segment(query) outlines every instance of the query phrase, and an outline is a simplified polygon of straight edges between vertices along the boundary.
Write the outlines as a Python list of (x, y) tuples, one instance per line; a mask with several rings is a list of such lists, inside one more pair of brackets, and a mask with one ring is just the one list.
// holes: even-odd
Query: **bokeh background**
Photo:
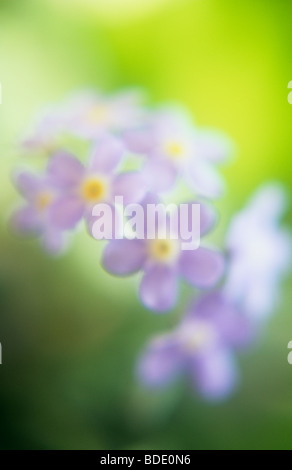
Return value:
[[(191, 449), (292, 448), (292, 368), (287, 361), (287, 346), (292, 337), (292, 280), (286, 281), (282, 304), (256, 347), (239, 358), (243, 376), (241, 388), (230, 400), (219, 405), (205, 403), (182, 382), (163, 392), (150, 392), (137, 383), (133, 372), (137, 355), (151, 334), (165, 329), (175, 324), (179, 311), (163, 316), (156, 316), (140, 306), (136, 293), (137, 279), (113, 279), (99, 267), (100, 251), (95, 242), (82, 233), (78, 235), (70, 252), (64, 258), (52, 259), (44, 254), (36, 242), (19, 240), (9, 232), (7, 222), (11, 209), (17, 204), (18, 196), (11, 182), (11, 172), (21, 161), (18, 143), (39, 110), (49, 103), (58, 101), (76, 89), (93, 86), (108, 92), (131, 86), (146, 88), (151, 103), (178, 101), (187, 105), (200, 125), (214, 126), (230, 134), (237, 144), (239, 158), (223, 170), (229, 187), (228, 193), (218, 205), (223, 222), (215, 234), (220, 242), (229, 219), (245, 202), (253, 190), (263, 181), (278, 179), (291, 189), (292, 125), (292, 106), (287, 103), (288, 84), (292, 79), (292, 2), (288, 0), (138, 0), (0, 0), (0, 81), (2, 85), (2, 102), (0, 112), (0, 338), (3, 350), (3, 363), (0, 367), (0, 446), (4, 449)], [(287, 214), (286, 225), (292, 224), (292, 216)]]

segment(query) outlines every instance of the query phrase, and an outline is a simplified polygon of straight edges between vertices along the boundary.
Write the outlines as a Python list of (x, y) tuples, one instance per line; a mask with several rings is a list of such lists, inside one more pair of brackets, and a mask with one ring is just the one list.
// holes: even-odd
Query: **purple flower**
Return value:
[(69, 123), (69, 128), (76, 134), (89, 139), (95, 139), (108, 132), (121, 133), (125, 131), (138, 126), (142, 121), (143, 114), (141, 106), (142, 98), (141, 94), (134, 90), (131, 90), (119, 93), (110, 96), (105, 96), (94, 93), (83, 94), (72, 102), (71, 107), (71, 119)]
[(45, 111), (36, 124), (34, 130), (23, 142), (23, 147), (29, 150), (53, 152), (60, 148), (60, 139), (65, 135), (74, 135), (78, 137), (93, 140), (100, 138), (105, 134), (112, 133), (122, 133), (126, 130), (135, 128), (142, 123), (144, 114), (141, 107), (142, 97), (140, 93), (136, 90), (128, 90), (111, 96), (107, 96), (91, 91), (84, 92), (74, 95), (60, 105), (52, 107)]
[(31, 134), (22, 141), (23, 148), (29, 151), (40, 152), (42, 151), (50, 154), (56, 151), (60, 146), (60, 139), (65, 131), (69, 116), (65, 108), (61, 106), (52, 106), (46, 110), (38, 119)]
[[(218, 282), (224, 271), (224, 258), (218, 251), (202, 246), (195, 250), (182, 250), (182, 239), (174, 239), (168, 236), (161, 239), (158, 233), (155, 239), (149, 239), (145, 235), (144, 239), (123, 239), (110, 241), (104, 252), (103, 263), (106, 270), (114, 275), (123, 276), (143, 271), (143, 276), (140, 287), (140, 296), (144, 305), (151, 309), (162, 312), (172, 309), (176, 304), (178, 297), (179, 278), (181, 277), (191, 284), (199, 288), (208, 288)], [(201, 236), (209, 232), (214, 224), (216, 216), (209, 206), (200, 203), (200, 228)], [(147, 205), (153, 202), (152, 196), (147, 196), (142, 204), (146, 211)], [(147, 230), (147, 220), (145, 220), (145, 234)], [(158, 225), (153, 229), (157, 233)], [(191, 202), (188, 207), (191, 208)]]
[(145, 128), (127, 133), (126, 139), (129, 150), (135, 153), (144, 155), (148, 157), (144, 170), (147, 180), (151, 182), (151, 188), (154, 193), (172, 189), (179, 175), (183, 175), (191, 187), (200, 195), (215, 198), (222, 194), (224, 187), (223, 181), (215, 165), (227, 159), (232, 153), (231, 142), (219, 132), (204, 130), (200, 130), (194, 127), (189, 117), (181, 112), (171, 109), (155, 114)]
[(68, 119), (66, 125), (66, 130), (69, 132), (86, 139), (95, 139), (109, 133), (116, 133), (120, 134), (127, 130), (137, 127), (142, 121), (144, 113), (141, 106), (142, 100), (141, 94), (135, 90), (130, 90), (107, 96), (93, 92), (86, 92), (73, 97), (67, 104)]
[(247, 206), (234, 219), (231, 225), (227, 239), (227, 246), (230, 257), (230, 265), (225, 288), (225, 293), (231, 301), (239, 305), (247, 314), (254, 318), (263, 318), (271, 314), (276, 307), (278, 301), (280, 285), (284, 277), (291, 268), (292, 251), (291, 234), (279, 226), (279, 221), (286, 208), (286, 198), (284, 190), (280, 185), (268, 184), (258, 190)]
[(51, 181), (46, 177), (40, 177), (28, 172), (20, 172), (16, 178), (16, 185), (26, 200), (26, 205), (16, 211), (13, 216), (12, 221), (13, 228), (18, 232), (25, 235), (36, 236), (42, 237), (44, 248), (51, 253), (57, 253), (61, 251), (65, 248), (65, 240), (61, 231), (52, 226), (49, 219), (49, 211), (57, 196), (57, 192)]
[(133, 172), (116, 174), (116, 170), (120, 163), (123, 156), (123, 145), (117, 140), (111, 137), (104, 137), (95, 148), (90, 163), (87, 168), (75, 157), (67, 153), (61, 152), (53, 157), (50, 161), (48, 167), (48, 175), (60, 192), (60, 194), (50, 209), (50, 220), (53, 226), (63, 230), (71, 229), (77, 225), (80, 220), (84, 217), (89, 221), (91, 220), (93, 207), (100, 203), (107, 203), (113, 207), (115, 196), (123, 196), (125, 205), (133, 202), (137, 202), (143, 198), (146, 190), (142, 177), (139, 173)]
[(247, 345), (251, 337), (251, 330), (245, 318), (219, 293), (215, 293), (205, 296), (191, 307), (190, 311), (177, 328), (169, 333), (161, 335), (152, 340), (146, 349), (138, 364), (138, 373), (143, 382), (152, 387), (159, 387), (168, 385), (179, 375), (186, 374), (190, 376), (192, 386), (197, 387), (199, 391), (206, 399), (215, 400), (226, 398), (234, 389), (238, 380), (237, 366), (234, 357), (234, 349)]

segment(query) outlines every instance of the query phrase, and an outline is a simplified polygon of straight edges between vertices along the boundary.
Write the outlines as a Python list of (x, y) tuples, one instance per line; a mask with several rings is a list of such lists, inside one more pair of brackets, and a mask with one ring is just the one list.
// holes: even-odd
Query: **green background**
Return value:
[[(94, 85), (108, 92), (131, 86), (139, 86), (148, 91), (150, 103), (177, 101), (189, 106), (199, 125), (214, 126), (227, 132), (236, 141), (238, 158), (223, 170), (230, 190), (218, 204), (223, 222), (216, 235), (220, 243), (231, 215), (242, 206), (257, 185), (268, 179), (278, 179), (291, 189), (292, 123), (292, 106), (287, 103), (288, 84), (292, 79), (292, 3), (288, 0), (152, 0), (74, 0), (0, 0), (0, 81), (2, 85), (2, 102), (0, 112), (0, 338), (3, 350), (3, 363), (0, 367), (0, 448), (113, 449), (171, 449), (292, 448), (292, 370), (287, 361), (287, 343), (292, 340), (291, 279), (286, 284), (281, 307), (262, 336), (258, 346), (241, 356), (242, 382), (240, 389), (228, 402), (218, 405), (206, 404), (182, 382), (166, 391), (155, 393), (147, 391), (137, 383), (133, 372), (138, 353), (151, 334), (174, 325), (183, 307), (166, 316), (157, 316), (140, 306), (137, 296), (137, 279), (115, 279), (104, 273), (99, 265), (101, 251), (98, 245), (83, 233), (78, 234), (69, 255), (53, 260), (44, 254), (37, 243), (18, 239), (10, 233), (7, 222), (12, 209), (20, 201), (11, 182), (11, 174), (16, 165), (27, 163), (19, 153), (18, 142), (39, 110), (48, 103), (57, 101), (76, 89)], [(182, 304), (187, 304), (188, 292), (184, 292)], [(292, 216), (287, 215), (286, 223), (292, 225)]]

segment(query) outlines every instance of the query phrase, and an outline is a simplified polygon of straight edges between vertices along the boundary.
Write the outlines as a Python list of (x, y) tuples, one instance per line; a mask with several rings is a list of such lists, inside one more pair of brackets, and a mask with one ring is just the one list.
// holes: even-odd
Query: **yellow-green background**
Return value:
[[(48, 103), (58, 101), (72, 91), (90, 85), (109, 91), (131, 86), (146, 88), (151, 103), (178, 101), (186, 104), (194, 114), (198, 124), (217, 127), (229, 133), (237, 143), (238, 159), (224, 171), (230, 190), (219, 206), (224, 228), (233, 213), (238, 210), (258, 184), (267, 179), (278, 179), (291, 189), (292, 123), (292, 106), (288, 104), (288, 82), (292, 80), (292, 4), (290, 0), (107, 0), (0, 0), (0, 79), (2, 86), (2, 103), (0, 107), (0, 338), (3, 350), (3, 364), (0, 369), (0, 448), (117, 449), (292, 448), (292, 369), (287, 362), (287, 343), (292, 339), (291, 280), (286, 283), (282, 305), (256, 348), (239, 358), (243, 374), (242, 386), (236, 395), (227, 402), (218, 406), (206, 404), (181, 383), (166, 392), (150, 393), (136, 383), (133, 372), (137, 354), (150, 334), (174, 325), (180, 310), (167, 316), (156, 316), (140, 306), (136, 293), (137, 281), (114, 279), (103, 273), (99, 265), (100, 250), (90, 238), (80, 233), (68, 255), (60, 259), (49, 259), (35, 242), (24, 242), (12, 236), (7, 227), (7, 218), (19, 199), (11, 183), (11, 170), (22, 161), (16, 144), (38, 111)], [(222, 239), (223, 230), (218, 229), (218, 240)], [(289, 213), (285, 222), (292, 224)]]

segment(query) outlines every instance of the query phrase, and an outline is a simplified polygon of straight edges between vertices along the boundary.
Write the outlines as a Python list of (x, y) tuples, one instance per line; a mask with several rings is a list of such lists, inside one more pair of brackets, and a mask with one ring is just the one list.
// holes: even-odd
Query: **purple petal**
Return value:
[(199, 132), (197, 142), (198, 151), (201, 157), (215, 163), (220, 163), (225, 161), (229, 159), (234, 151), (232, 141), (223, 134), (219, 132), (210, 130), (206, 130)]
[(105, 174), (109, 173), (116, 169), (116, 168), (120, 162), (124, 152), (124, 147), (122, 143), (118, 140), (111, 137), (106, 137), (97, 144), (94, 150), (92, 158), (91, 166), (91, 170), (98, 173)]
[(218, 221), (218, 214), (214, 207), (207, 203), (200, 202), (200, 228), (201, 236), (203, 236), (209, 233), (214, 227)]
[(39, 216), (38, 212), (31, 206), (27, 206), (18, 210), (13, 214), (11, 223), (14, 230), (21, 233), (26, 234), (36, 234), (41, 233), (42, 229), (42, 223)]
[(62, 196), (53, 203), (49, 210), (49, 219), (51, 224), (57, 229), (65, 230), (74, 228), (81, 219), (83, 217), (85, 209), (84, 204), (80, 198), (76, 196), (72, 195), (66, 195)]
[(123, 239), (121, 240), (114, 240), (109, 243), (105, 249), (103, 257), (103, 265), (106, 270), (111, 273), (120, 276), (133, 274), (141, 270), (144, 264), (146, 255), (145, 252), (145, 245), (143, 240), (131, 240)]
[(278, 224), (288, 209), (288, 196), (285, 187), (278, 182), (270, 182), (261, 185), (252, 196), (247, 206), (243, 211), (243, 214), (254, 216), (257, 222), (262, 224), (266, 223), (271, 225)]
[(203, 196), (211, 198), (217, 198), (221, 196), (224, 192), (225, 185), (224, 181), (217, 170), (214, 166), (207, 162), (201, 161), (194, 161), (187, 169), (186, 177), (190, 185), (195, 189), (197, 193)]
[(215, 292), (206, 295), (194, 303), (189, 317), (195, 316), (196, 318), (200, 317), (205, 320), (211, 322), (215, 325), (217, 330), (220, 334), (224, 342), (233, 346), (236, 347), (246, 346), (253, 338), (255, 332), (253, 330), (250, 321), (226, 298), (222, 292)]
[(51, 179), (52, 183), (58, 187), (66, 189), (70, 188), (75, 187), (79, 184), (84, 174), (85, 170), (83, 165), (78, 159), (71, 155), (67, 153), (58, 153), (51, 159), (48, 165), (48, 177)]
[(125, 139), (126, 145), (130, 152), (144, 155), (148, 155), (153, 145), (153, 136), (151, 131), (147, 129), (148, 130), (136, 130), (127, 132), (124, 137)]
[(24, 171), (19, 173), (18, 173), (15, 178), (15, 183), (18, 189), (24, 197), (30, 199), (34, 197), (39, 191), (41, 189), (42, 183), (41, 179), (37, 176), (32, 173)]
[(150, 158), (145, 165), (142, 171), (145, 176), (146, 183), (152, 191), (157, 192), (163, 192), (171, 189), (174, 185), (177, 177), (178, 171), (172, 163), (162, 159)]
[(61, 231), (50, 228), (45, 232), (43, 241), (44, 249), (51, 254), (59, 254), (64, 251), (65, 246), (64, 237), (63, 233)]
[(146, 193), (147, 189), (144, 178), (142, 174), (137, 172), (129, 172), (118, 175), (113, 182), (113, 196), (123, 196), (125, 205), (133, 203), (138, 203), (142, 200)]
[(225, 262), (223, 255), (216, 251), (204, 247), (200, 247), (196, 250), (190, 251), (182, 251), (180, 259), (180, 270), (183, 277), (191, 284), (197, 286), (195, 287), (204, 288), (211, 287), (220, 280), (224, 272)]
[(161, 386), (169, 384), (181, 370), (184, 366), (183, 359), (178, 349), (167, 341), (167, 337), (161, 337), (152, 342), (141, 358), (138, 364), (138, 374), (143, 382), (149, 386)]
[(167, 266), (155, 266), (146, 272), (142, 280), (140, 288), (140, 295), (144, 304), (150, 309), (162, 312), (172, 309), (176, 305), (178, 294), (178, 277), (176, 271)]
[(198, 387), (202, 395), (209, 400), (218, 400), (226, 398), (234, 389), (238, 380), (238, 374), (236, 365), (232, 355), (228, 350), (216, 349), (214, 348), (204, 355), (194, 361), (191, 371), (194, 385)]
[[(192, 226), (192, 204), (200, 204), (200, 235), (201, 237), (205, 235), (210, 232), (210, 231), (214, 226), (218, 219), (218, 215), (214, 208), (209, 204), (204, 202), (194, 201), (190, 202), (184, 204), (188, 206), (187, 215), (187, 220), (184, 222), (188, 222), (189, 226), (188, 229), (190, 230)], [(181, 221), (181, 216), (182, 212), (181, 209), (181, 205), (179, 205), (179, 233), (181, 233), (180, 225)]]
[(147, 192), (145, 196), (141, 202), (141, 204), (143, 207), (145, 211), (146, 214), (147, 210), (147, 206), (150, 204), (152, 204), (156, 205), (160, 203), (161, 203), (161, 201), (157, 195), (155, 193), (151, 192)]

